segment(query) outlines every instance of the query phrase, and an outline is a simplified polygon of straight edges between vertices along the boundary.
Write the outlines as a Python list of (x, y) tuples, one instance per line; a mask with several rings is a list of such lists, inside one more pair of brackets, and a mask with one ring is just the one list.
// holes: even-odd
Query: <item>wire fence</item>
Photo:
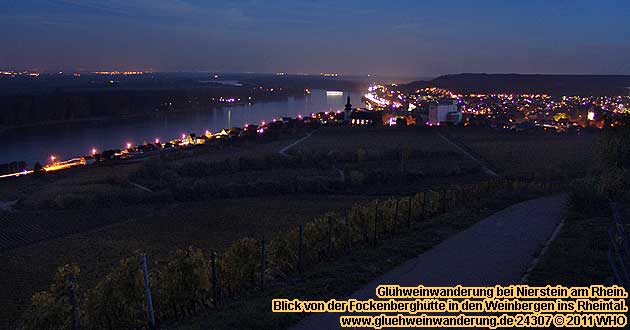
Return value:
[[(358, 204), (343, 212), (329, 213), (293, 228), (289, 228), (269, 239), (244, 238), (236, 241), (222, 253), (194, 248), (176, 251), (175, 255), (167, 260), (149, 264), (144, 253), (125, 259), (93, 287), (78, 291), (79, 266), (62, 266), (49, 290), (35, 295), (25, 319), (25, 329), (65, 328), (75, 330), (83, 329), (158, 328), (160, 323), (175, 321), (212, 309), (251, 290), (262, 290), (274, 283), (305, 272), (324, 260), (330, 260), (355, 250), (379, 245), (385, 240), (415, 229), (414, 224), (454, 209), (462, 209), (479, 206), (484, 197), (504, 191), (514, 191), (544, 194), (561, 190), (561, 184), (550, 182), (536, 182), (524, 179), (496, 179), (477, 183), (456, 185), (444, 189), (423, 191), (411, 196), (380, 198), (364, 204)], [(627, 252), (627, 239), (624, 243)]]
[(615, 202), (610, 202), (610, 207), (612, 211), (612, 216), (613, 220), (608, 230), (608, 234), (610, 239), (610, 247), (608, 251), (608, 261), (613, 273), (614, 280), (618, 285), (623, 286), (626, 290), (630, 290), (630, 233), (623, 220), (623, 211), (621, 205)]

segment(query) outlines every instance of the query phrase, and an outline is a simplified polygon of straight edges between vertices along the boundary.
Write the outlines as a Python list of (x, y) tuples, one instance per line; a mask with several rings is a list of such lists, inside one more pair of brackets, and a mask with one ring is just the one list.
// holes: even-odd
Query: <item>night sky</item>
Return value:
[(426, 76), (461, 72), (630, 74), (630, 1), (622, 0), (447, 1), (417, 0), (402, 1), (338, 0), (314, 1), (286, 0), (242, 0), (222, 1), (200, 0), (0, 0), (0, 69), (73, 70), (116, 70), (270, 72), (307, 73), (336, 72), (347, 74)]

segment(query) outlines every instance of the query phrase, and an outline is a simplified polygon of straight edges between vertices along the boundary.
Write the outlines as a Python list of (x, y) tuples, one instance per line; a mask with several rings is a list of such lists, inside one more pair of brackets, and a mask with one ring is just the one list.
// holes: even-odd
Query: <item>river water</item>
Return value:
[(323, 90), (313, 90), (312, 94), (302, 97), (290, 97), (283, 100), (217, 108), (204, 111), (167, 113), (140, 118), (96, 122), (11, 129), (0, 134), (0, 163), (15, 161), (26, 161), (31, 168), (37, 160), (45, 164), (52, 154), (61, 159), (67, 159), (78, 156), (90, 154), (91, 150), (122, 149), (126, 143), (140, 144), (146, 141), (150, 142), (157, 138), (163, 141), (174, 139), (188, 133), (202, 134), (207, 130), (214, 132), (230, 127), (241, 127), (247, 124), (258, 124), (262, 121), (268, 121), (274, 118), (285, 116), (309, 115), (314, 112), (342, 110), (346, 102), (346, 97), (350, 95), (354, 108), (360, 105), (360, 94), (353, 92), (343, 92), (343, 95), (329, 95)]

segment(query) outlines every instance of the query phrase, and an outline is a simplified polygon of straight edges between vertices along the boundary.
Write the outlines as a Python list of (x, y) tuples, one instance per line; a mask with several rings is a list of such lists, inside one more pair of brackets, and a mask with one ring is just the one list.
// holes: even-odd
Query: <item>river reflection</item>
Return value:
[(322, 90), (313, 90), (311, 95), (300, 97), (293, 97), (280, 101), (255, 103), (250, 105), (239, 105), (195, 112), (165, 113), (143, 118), (75, 124), (36, 127), (15, 129), (6, 131), (0, 135), (0, 163), (15, 161), (26, 161), (30, 167), (37, 161), (44, 162), (52, 154), (62, 159), (88, 154), (94, 148), (101, 150), (116, 148), (123, 148), (126, 143), (140, 144), (146, 141), (153, 141), (156, 137), (163, 141), (177, 138), (182, 134), (193, 133), (202, 134), (207, 130), (215, 132), (227, 127), (242, 126), (246, 124), (254, 124), (284, 116), (308, 115), (313, 112), (342, 110), (346, 101), (346, 97), (350, 96), (355, 106), (360, 105), (360, 94), (352, 92), (344, 92), (340, 95), (328, 94)]

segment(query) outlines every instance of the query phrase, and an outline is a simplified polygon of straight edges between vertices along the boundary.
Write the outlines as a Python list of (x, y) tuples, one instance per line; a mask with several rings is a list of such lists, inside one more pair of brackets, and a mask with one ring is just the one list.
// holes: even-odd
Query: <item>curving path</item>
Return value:
[(489, 168), (487, 164), (474, 156), (469, 152), (465, 150), (456, 143), (451, 140), (439, 132), (436, 132), (436, 136), (437, 135), (450, 145), (469, 158), (474, 162), (481, 166), (484, 172), (488, 175), (496, 177), (499, 176), (496, 172)]
[[(490, 216), (469, 228), (455, 235), (426, 252), (385, 274), (354, 293), (349, 298), (359, 298), (364, 299), (375, 298), (375, 288), (381, 284), (398, 284), (406, 286), (416, 286), (421, 284), (430, 286), (447, 285), (489, 286), (496, 285), (518, 284), (531, 265), (542, 248), (549, 241), (563, 217), (566, 200), (565, 194), (526, 201), (509, 207)], [(338, 318), (340, 314), (315, 314), (308, 317), (291, 329), (296, 330), (323, 330), (340, 329)]]
[(303, 137), (289, 145), (285, 147), (278, 151), (278, 153), (284, 156), (287, 156), (287, 151), (297, 145), (301, 143), (310, 137), (314, 132), (312, 131), (310, 132), (309, 132)]

